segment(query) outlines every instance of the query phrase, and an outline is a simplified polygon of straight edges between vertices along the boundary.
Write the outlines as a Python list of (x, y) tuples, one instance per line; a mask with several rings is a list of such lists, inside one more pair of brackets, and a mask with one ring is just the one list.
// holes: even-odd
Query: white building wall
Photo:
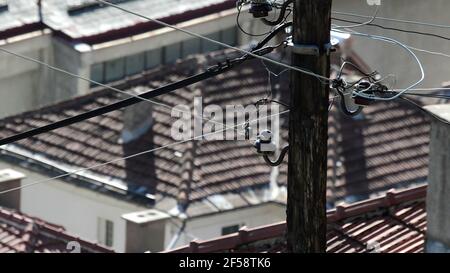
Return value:
[[(37, 103), (37, 99), (42, 90), (46, 88), (45, 83), (46, 79), (41, 77), (42, 67), (39, 65), (9, 54), (4, 52), (0, 52), (0, 118), (32, 109)], [(39, 31), (20, 36), (15, 37), (6, 41), (0, 41), (0, 45), (5, 49), (45, 62), (50, 62), (50, 51), (49, 47), (50, 43), (50, 38), (48, 34)]]
[[(98, 241), (98, 218), (108, 219), (114, 223), (113, 248), (119, 252), (124, 252), (126, 235), (125, 222), (121, 217), (125, 213), (144, 210), (145, 208), (104, 195), (91, 190), (75, 186), (60, 180), (54, 180), (22, 189), (21, 204), (21, 210), (25, 213), (37, 217), (54, 224), (62, 225), (68, 231), (85, 239), (93, 241)], [(34, 182), (41, 181), (49, 178), (35, 172), (0, 161), (0, 169), (10, 168), (20, 172), (26, 175), (21, 184), (26, 185)]]
[[(49, 222), (63, 226), (67, 231), (84, 239), (98, 242), (98, 218), (110, 220), (114, 223), (113, 249), (119, 252), (124, 252), (127, 234), (125, 221), (121, 216), (125, 214), (147, 210), (148, 208), (107, 196), (96, 191), (75, 186), (61, 180), (53, 180), (21, 189), (21, 208), (22, 212)], [(188, 220), (185, 230), (182, 234), (174, 247), (185, 245), (195, 239), (206, 240), (221, 236), (222, 228), (234, 225), (244, 226), (251, 228), (274, 223), (285, 220), (285, 206), (273, 203), (269, 203), (258, 206), (203, 216)], [(22, 173), (26, 176), (22, 181), (22, 186), (48, 179), (48, 177), (35, 172), (23, 167), (19, 167), (0, 160), (0, 170), (9, 168)], [(155, 236), (165, 236), (165, 244), (167, 248), (182, 224), (179, 219), (166, 220), (166, 226), (163, 233)]]
[[(195, 218), (188, 221), (184, 232), (174, 247), (178, 247), (188, 244), (194, 239), (205, 240), (221, 236), (222, 228), (225, 227), (234, 225), (245, 226), (249, 228), (252, 228), (284, 221), (286, 217), (285, 211), (285, 207), (281, 205), (273, 203), (269, 203), (253, 207), (241, 209)], [(169, 243), (178, 230), (178, 228), (172, 226), (169, 233), (170, 235), (165, 242), (167, 247)]]

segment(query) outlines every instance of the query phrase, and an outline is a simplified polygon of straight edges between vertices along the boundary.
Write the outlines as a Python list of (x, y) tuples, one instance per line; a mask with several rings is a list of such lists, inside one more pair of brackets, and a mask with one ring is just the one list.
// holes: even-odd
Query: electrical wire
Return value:
[(282, 149), (280, 153), (275, 161), (272, 161), (269, 156), (269, 155), (265, 153), (263, 156), (264, 159), (267, 164), (273, 167), (276, 167), (280, 165), (283, 161), (285, 156), (289, 150), (289, 145), (285, 145)]
[[(163, 106), (169, 109), (173, 110), (174, 108), (168, 105), (154, 101), (144, 97), (148, 93), (152, 91), (144, 92), (138, 95), (131, 94), (127, 92), (111, 86), (95, 81), (86, 77), (81, 76), (67, 71), (63, 69), (48, 64), (39, 60), (8, 50), (4, 48), (0, 47), (0, 51), (23, 59), (29, 61), (42, 65), (49, 69), (62, 73), (75, 78), (81, 79), (90, 83), (109, 89), (113, 91), (118, 92), (133, 98), (152, 103), (158, 105)], [(267, 44), (278, 32), (292, 25), (292, 23), (290, 22), (279, 26), (257, 44), (251, 51), (255, 52), (259, 50), (263, 50), (263, 45)], [(225, 124), (208, 119), (207, 119), (202, 116), (194, 115), (194, 116), (213, 123), (225, 126)], [(191, 114), (191, 113), (183, 111), (179, 109), (175, 109), (175, 111), (180, 112)], [(282, 43), (278, 44), (280, 45), (270, 48), (274, 49), (284, 44)], [(242, 133), (237, 130), (236, 129), (237, 133)]]
[(259, 37), (264, 36), (270, 33), (271, 31), (271, 30), (264, 33), (258, 34), (254, 34), (247, 31), (243, 29), (242, 25), (241, 27), (240, 19), (241, 11), (244, 3), (240, 1), (237, 1), (236, 3), (236, 7), (238, 12), (236, 18), (236, 22), (237, 26), (241, 32), (249, 36), (254, 37)]
[[(418, 88), (410, 89), (410, 91), (450, 91), (450, 87), (433, 87), (429, 88)], [(395, 90), (391, 90), (395, 92), (396, 91), (400, 91), (397, 89), (393, 89)]]
[(428, 94), (414, 93), (406, 92), (408, 93), (404, 93), (404, 95), (417, 96), (423, 97), (436, 98), (441, 99), (450, 100), (450, 96), (441, 94)]
[[(194, 137), (186, 140), (179, 141), (148, 150), (134, 154), (130, 155), (126, 157), (119, 158), (99, 164), (94, 165), (86, 168), (82, 168), (74, 171), (65, 173), (51, 178), (41, 180), (28, 184), (2, 191), (0, 191), (0, 195), (8, 193), (30, 187), (40, 184), (53, 181), (62, 178), (78, 174), (81, 172), (87, 171), (129, 159), (139, 156), (152, 153), (160, 150), (181, 144), (191, 141), (199, 139), (212, 135), (225, 132), (225, 131), (245, 125), (244, 123), (233, 126), (230, 126), (226, 128), (213, 132)], [(281, 115), (289, 112), (289, 110), (285, 110), (285, 111), (278, 113), (258, 118), (251, 121), (251, 123), (256, 122), (262, 119), (269, 118)], [(5, 148), (0, 148), (1, 149)]]
[(450, 58), (450, 55), (442, 52), (432, 51), (424, 49), (414, 47), (407, 45), (411, 50), (428, 54), (432, 55), (441, 56), (448, 58)]
[[(432, 55), (442, 56), (445, 57), (450, 58), (450, 55), (441, 52), (431, 51), (424, 49), (414, 47), (407, 45), (403, 43), (403, 45), (414, 51), (416, 51), (429, 54)], [(434, 87), (430, 87), (432, 88), (412, 88), (408, 90), (410, 91), (439, 91), (450, 90), (450, 88)], [(394, 89), (388, 91), (398, 92), (404, 89)]]
[(113, 7), (122, 11), (139, 17), (155, 23), (164, 26), (184, 33), (191, 36), (219, 45), (222, 47), (232, 49), (239, 52), (250, 55), (255, 58), (261, 59), (274, 64), (308, 75), (327, 81), (331, 81), (332, 79), (312, 72), (305, 69), (285, 64), (271, 59), (266, 57), (257, 55), (253, 53), (234, 46), (229, 45), (225, 43), (221, 42), (215, 40), (199, 34), (193, 32), (164, 22), (157, 19), (154, 19), (136, 12), (129, 10), (112, 3), (101, 0), (94, 0), (104, 4), (108, 6)]
[(397, 31), (405, 33), (415, 34), (433, 37), (442, 39), (450, 41), (450, 37), (447, 37), (432, 33), (422, 32), (418, 31), (408, 30), (397, 28), (384, 26), (379, 24), (371, 23), (373, 22), (367, 23), (363, 23), (356, 21), (343, 19), (341, 18), (332, 17), (332, 20), (334, 20), (349, 23), (357, 23), (361, 26), (365, 25), (370, 26), (377, 27), (382, 29), (387, 30)]
[(366, 25), (370, 25), (371, 23), (375, 21), (376, 18), (379, 11), (380, 6), (377, 6), (373, 15), (368, 21), (364, 22), (354, 22), (353, 21), (354, 25), (344, 26), (339, 26), (336, 28), (334, 29), (347, 28), (352, 28), (361, 27)]
[[(420, 79), (408, 87), (400, 91), (395, 95), (391, 97), (379, 97), (369, 96), (361, 92), (355, 93), (355, 95), (368, 99), (374, 100), (387, 101), (395, 99), (399, 97), (404, 93), (414, 88), (422, 82), (425, 78), (425, 74), (423, 66), (421, 62), (414, 52), (406, 45), (392, 38), (387, 37), (383, 36), (367, 34), (358, 32), (351, 30), (347, 30), (354, 35), (372, 39), (374, 40), (378, 40), (394, 44), (406, 50), (413, 58), (417, 62), (420, 72)], [(344, 33), (343, 31), (336, 29), (332, 29), (338, 32)]]
[[(114, 87), (109, 85), (104, 84), (93, 80), (92, 79), (75, 74), (68, 71), (33, 58), (8, 50), (4, 48), (0, 47), (0, 51), (17, 57), (28, 61), (36, 63), (45, 67), (48, 69), (67, 75), (71, 77), (80, 79), (95, 85), (100, 86), (113, 91), (123, 94), (127, 96), (132, 97), (157, 105), (161, 106), (174, 111), (185, 113), (191, 115), (191, 113), (173, 107), (156, 101), (145, 98), (140, 95), (136, 95)], [(202, 119), (209, 122), (215, 123), (221, 125), (225, 125), (225, 124), (205, 118), (201, 116), (194, 115), (194, 116)]]
[[(136, 97), (132, 97), (101, 107), (97, 108), (87, 112), (74, 116), (40, 127), (36, 128), (1, 139), (0, 140), (0, 146), (47, 132), (73, 124), (82, 121), (126, 107), (139, 103), (141, 99)], [(176, 90), (224, 73), (236, 65), (241, 65), (244, 61), (253, 58), (248, 54), (232, 60), (227, 60), (212, 67), (208, 68), (205, 72), (197, 74), (174, 83), (169, 84), (147, 92), (141, 93), (139, 97), (148, 99), (172, 92)], [(254, 50), (253, 54), (266, 54), (272, 51), (275, 47), (271, 46), (263, 48), (261, 43), (255, 47), (261, 49)]]
[[(268, 74), (268, 87), (267, 94), (266, 98), (271, 98), (273, 94), (272, 80), (272, 76), (274, 76), (276, 78), (277, 78), (287, 71), (288, 71), (288, 69), (284, 69), (278, 73), (271, 71), (264, 61), (265, 60), (261, 60), (261, 62)], [(282, 56), (281, 58), (283, 58)]]
[(411, 46), (404, 43), (402, 43), (410, 49), (414, 51), (415, 51), (432, 55), (441, 56), (448, 58), (450, 58), (450, 54), (442, 53), (444, 52), (432, 51), (428, 50)]
[(450, 123), (449, 121), (442, 118), (428, 110), (422, 107), (422, 106), (415, 102), (403, 96), (402, 96), (399, 98), (407, 102), (420, 110), (426, 114), (430, 116), (438, 121), (448, 125), (450, 125)]
[[(63, 127), (82, 121), (123, 108), (136, 104), (141, 102), (141, 98), (150, 99), (162, 95), (212, 77), (224, 73), (229, 70), (234, 66), (242, 63), (246, 60), (251, 59), (253, 55), (269, 53), (282, 44), (275, 46), (262, 47), (276, 34), (275, 32), (279, 31), (289, 24), (285, 24), (280, 26), (254, 47), (251, 55), (247, 54), (232, 60), (227, 59), (226, 61), (209, 68), (205, 72), (189, 77), (177, 82), (166, 85), (150, 91), (145, 92), (133, 97), (126, 99), (74, 116), (40, 127), (36, 128), (1, 139), (0, 140), (0, 146), (54, 130)], [(39, 61), (39, 63), (47, 65), (48, 64)], [(69, 75), (77, 76), (75, 74), (69, 73)], [(25, 56), (24, 57), (29, 60), (31, 59)], [(57, 70), (63, 72), (63, 70), (59, 69)]]
[[(377, 16), (377, 20), (389, 21), (393, 22), (411, 24), (424, 26), (433, 27), (437, 28), (450, 29), (450, 25), (437, 24), (433, 23), (421, 22), (420, 21), (408, 20), (392, 18), (382, 17)], [(344, 15), (349, 16), (363, 18), (371, 18), (371, 16), (358, 14), (354, 13), (345, 12), (337, 11), (332, 11), (332, 14)]]
[[(74, 116), (40, 127), (29, 130), (6, 138), (0, 139), (0, 146), (47, 132), (73, 124), (82, 121), (104, 114), (124, 108), (142, 102), (141, 98), (145, 98), (147, 99), (156, 97), (190, 85), (198, 82), (218, 75), (230, 70), (233, 66), (241, 63), (248, 59), (248, 56), (243, 56), (233, 60), (228, 60), (224, 63), (220, 63), (215, 66), (208, 69), (206, 71), (184, 79), (180, 81), (163, 86), (153, 90), (142, 93), (138, 97), (132, 97), (101, 107), (92, 110), (78, 115)], [(265, 48), (264, 48), (258, 51), (264, 52)]]
[[(287, 20), (292, 11), (292, 9), (288, 9), (289, 5), (293, 3), (293, 0), (287, 0), (278, 8), (281, 10), (279, 15), (277, 19), (274, 21), (266, 20), (268, 19), (264, 18), (261, 19), (264, 24), (272, 26), (275, 26), (280, 24)], [(285, 16), (286, 11), (289, 11), (289, 13)], [(275, 6), (273, 3), (272, 6)]]

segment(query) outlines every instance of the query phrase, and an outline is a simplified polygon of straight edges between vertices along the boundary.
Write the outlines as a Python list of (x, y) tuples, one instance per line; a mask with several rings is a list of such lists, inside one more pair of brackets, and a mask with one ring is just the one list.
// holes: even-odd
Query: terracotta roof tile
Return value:
[[(336, 107), (331, 111), (329, 121), (328, 197), (331, 202), (342, 200), (345, 196), (358, 195), (365, 196), (395, 187), (401, 187), (426, 182), (428, 165), (429, 123), (422, 113), (398, 101), (374, 103), (363, 110), (363, 120), (349, 118), (340, 113)], [(170, 135), (170, 128), (174, 120), (170, 115), (170, 109), (154, 104), (152, 114), (154, 120), (152, 129), (139, 139), (127, 144), (120, 143), (123, 121), (123, 109), (25, 140), (17, 142), (15, 146), (54, 161), (78, 167), (87, 167), (174, 142)], [(190, 197), (190, 201), (196, 201), (214, 194), (222, 194), (269, 186), (271, 170), (254, 150), (252, 143), (241, 141), (198, 141), (193, 159), (194, 166)], [(252, 60), (220, 76), (157, 98), (154, 101), (171, 105), (182, 104), (192, 105), (195, 90), (199, 90), (206, 104), (226, 105), (236, 103), (244, 105), (253, 104), (267, 94), (267, 72), (259, 60)], [(118, 161), (104, 167), (92, 170), (99, 174), (120, 179), (131, 186), (145, 186), (150, 193), (177, 198), (182, 180), (182, 159), (175, 152), (183, 154), (189, 150), (187, 144), (180, 144), (150, 154), (142, 155), (126, 161)], [(90, 110), (101, 105), (109, 104), (119, 100), (122, 96), (107, 90), (100, 90), (89, 95), (0, 120), (0, 137), (4, 137)], [(216, 62), (216, 58), (232, 53), (225, 51), (203, 56), (194, 56), (171, 67), (163, 67), (144, 73), (140, 79), (118, 82), (117, 86), (126, 87), (130, 90), (147, 90), (168, 82), (172, 82), (193, 74)], [(288, 88), (289, 74), (285, 73), (272, 81), (275, 94), (280, 94), (281, 100), (288, 103)], [(286, 162), (279, 167), (278, 185), (286, 185), (287, 166)], [(282, 116), (280, 121), (284, 129), (288, 125), (287, 116)], [(281, 132), (283, 144), (287, 142), (287, 130)]]
[(23, 252), (27, 253), (32, 252), (42, 252), (47, 253), (51, 252), (55, 253), (70, 252), (67, 248), (67, 243), (73, 241), (79, 242), (81, 248), (81, 252), (94, 253), (108, 253), (113, 252), (113, 250), (89, 241), (83, 240), (66, 232), (64, 228), (43, 221), (37, 218), (22, 214), (18, 212), (3, 208), (0, 208), (0, 253)]
[[(402, 191), (391, 191), (383, 197), (368, 200), (336, 209), (328, 212), (327, 247), (327, 253), (358, 253), (375, 251), (386, 253), (415, 253), (424, 251), (426, 216), (425, 204), (426, 186), (422, 186)], [(249, 229), (245, 227), (236, 233), (205, 241), (197, 241), (186, 246), (167, 251), (177, 253), (186, 253), (199, 252), (203, 253), (222, 252), (286, 252), (285, 230), (287, 225), (283, 222), (275, 224)]]

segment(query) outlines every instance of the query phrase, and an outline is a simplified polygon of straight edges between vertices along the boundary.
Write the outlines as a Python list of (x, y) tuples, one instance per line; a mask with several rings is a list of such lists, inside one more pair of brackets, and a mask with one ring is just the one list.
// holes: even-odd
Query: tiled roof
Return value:
[[(329, 125), (328, 197), (331, 202), (351, 195), (366, 196), (395, 187), (401, 187), (425, 181), (427, 176), (429, 131), (429, 125), (423, 113), (398, 101), (374, 104), (364, 109), (364, 121), (345, 117), (334, 107), (330, 114)], [(96, 174), (125, 181), (129, 191), (155, 194), (157, 201), (167, 197), (180, 201), (198, 201), (212, 196), (238, 193), (243, 206), (254, 203), (251, 192), (275, 186), (284, 187), (287, 181), (287, 163), (281, 164), (278, 176), (271, 184), (272, 169), (267, 166), (261, 156), (257, 155), (250, 141), (197, 141), (193, 143), (184, 143), (124, 161), (120, 161), (91, 171)], [(117, 111), (9, 145), (5, 147), (9, 154), (26, 151), (32, 158), (44, 158), (51, 161), (54, 166), (88, 167), (128, 155), (173, 143), (170, 133), (171, 125), (176, 120), (171, 117), (171, 109), (158, 105), (153, 105), (153, 125), (151, 130), (137, 140), (126, 144), (120, 142), (123, 125), (123, 110)], [(267, 95), (267, 72), (259, 60), (252, 60), (220, 76), (154, 99), (170, 106), (181, 104), (192, 105), (193, 97), (202, 95), (204, 104), (230, 105), (235, 104), (250, 105)], [(26, 113), (0, 120), (0, 137), (4, 137), (87, 111), (117, 101), (120, 96), (107, 89), (85, 96)], [(116, 84), (118, 88), (143, 91), (195, 74), (216, 61), (216, 57), (224, 52), (205, 56), (195, 56), (170, 67), (162, 67)], [(280, 94), (280, 100), (289, 102), (288, 93), (289, 72), (272, 78), (273, 93)], [(288, 123), (286, 114), (279, 120), (285, 129)], [(283, 143), (287, 143), (287, 130), (282, 130)]]
[[(43, 23), (50, 28), (68, 38), (85, 42), (92, 43), (115, 39), (159, 28), (160, 26), (139, 17), (111, 7), (104, 6), (93, 0), (70, 0), (66, 1), (56, 0), (44, 0), (42, 6)], [(174, 24), (234, 7), (236, 1), (228, 0), (202, 0), (190, 1), (168, 0), (130, 0), (128, 1), (121, 1), (117, 4), (126, 9), (138, 12), (145, 16)], [(36, 1), (24, 0), (9, 1), (9, 9), (0, 13), (2, 21), (1, 32), (27, 24), (39, 22), (38, 8)]]
[(39, 23), (39, 18), (37, 5), (35, 1), (25, 0), (15, 0), (13, 1), (8, 1), (4, 3), (3, 8), (0, 9), (0, 21), (2, 22), (0, 25), (0, 39), (8, 37), (8, 36), (21, 34), (38, 29), (42, 27)]
[[(426, 230), (426, 208), (425, 204), (426, 186), (422, 186), (402, 191), (389, 191), (385, 196), (345, 206), (340, 206), (333, 210), (328, 212), (327, 217), (328, 222), (327, 235), (327, 253), (359, 253), (370, 252), (393, 253), (414, 253), (423, 252)], [(287, 223), (283, 222), (251, 229), (243, 228), (237, 233), (232, 234), (209, 240), (201, 241), (193, 241), (190, 245), (167, 251), (175, 253), (205, 253), (228, 252), (238, 253), (259, 252), (286, 252), (285, 232)]]
[(68, 234), (63, 227), (51, 224), (37, 218), (31, 217), (15, 211), (3, 208), (0, 208), (0, 253), (37, 253), (62, 253), (73, 252), (73, 248), (68, 247), (68, 242), (77, 242), (81, 248), (81, 253), (108, 253), (113, 252), (113, 250), (95, 243), (83, 240), (78, 237)]

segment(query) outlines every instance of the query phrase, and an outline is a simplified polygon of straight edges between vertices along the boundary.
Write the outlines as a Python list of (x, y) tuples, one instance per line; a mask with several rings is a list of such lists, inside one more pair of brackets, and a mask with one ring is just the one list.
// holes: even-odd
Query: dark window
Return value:
[[(202, 52), (205, 53), (213, 51), (217, 51), (217, 50), (221, 49), (221, 46), (206, 40), (202, 40)], [(220, 32), (217, 32), (206, 35), (206, 37), (207, 37), (214, 40), (219, 41), (221, 40), (221, 36)]]
[(233, 27), (232, 28), (226, 29), (222, 31), (221, 36), (221, 41), (226, 44), (234, 46), (237, 45), (237, 29)]
[(181, 43), (177, 43), (165, 47), (164, 50), (164, 63), (169, 64), (175, 63), (175, 61), (179, 59), (181, 56)]
[(200, 53), (201, 49), (201, 43), (200, 39), (196, 38), (197, 39), (191, 39), (183, 42), (182, 45), (182, 57), (184, 58), (188, 56), (189, 55)]
[(160, 48), (152, 50), (146, 52), (146, 69), (150, 69), (160, 65), (162, 62), (162, 49)]
[(98, 218), (98, 239), (99, 243), (108, 246), (113, 246), (114, 242), (114, 222), (110, 220), (102, 218)]
[(8, 5), (7, 0), (0, 0), (0, 12), (7, 11), (8, 11)]
[(234, 225), (230, 226), (227, 226), (222, 228), (222, 235), (226, 235), (238, 232), (240, 227), (240, 225)]
[[(91, 66), (90, 79), (97, 82), (102, 83), (104, 82), (104, 67), (103, 63), (98, 63), (100, 64), (95, 64)], [(95, 84), (91, 83), (91, 86), (96, 86)]]
[(105, 62), (105, 81), (108, 82), (118, 80), (124, 78), (125, 74), (125, 58), (119, 58), (121, 59), (110, 60), (112, 61)]
[(113, 242), (114, 226), (112, 221), (106, 220), (105, 227), (106, 225), (105, 234), (105, 245), (108, 246), (113, 246)]
[(140, 73), (144, 70), (145, 58), (143, 53), (139, 53), (141, 54), (137, 54), (130, 56), (126, 57), (126, 75), (128, 76)]

